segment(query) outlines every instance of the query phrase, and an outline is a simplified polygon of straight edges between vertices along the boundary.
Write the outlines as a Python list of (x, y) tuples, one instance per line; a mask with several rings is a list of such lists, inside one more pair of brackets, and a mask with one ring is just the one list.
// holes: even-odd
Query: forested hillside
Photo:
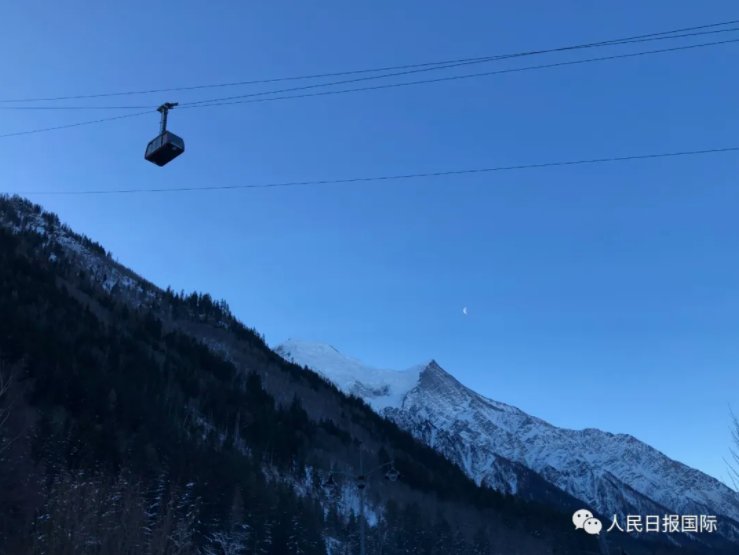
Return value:
[[(347, 397), (317, 375), (284, 361), (269, 349), (260, 336), (234, 319), (226, 304), (199, 293), (187, 295), (159, 289), (120, 265), (100, 246), (62, 226), (58, 219), (24, 200), (0, 198), (0, 531), (0, 554), (272, 554), (357, 553), (359, 496), (351, 476), (391, 461), (401, 478), (389, 483), (378, 472), (367, 484), (367, 552), (374, 554), (582, 554), (599, 552), (596, 538), (573, 532), (565, 511), (479, 488), (451, 463), (369, 409), (360, 399)], [(625, 546), (630, 554), (692, 552), (650, 544)]]

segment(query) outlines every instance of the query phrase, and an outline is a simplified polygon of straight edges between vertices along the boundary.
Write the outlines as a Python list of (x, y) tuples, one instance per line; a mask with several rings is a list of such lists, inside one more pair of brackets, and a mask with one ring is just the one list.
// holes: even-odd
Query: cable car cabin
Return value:
[(163, 166), (184, 152), (185, 149), (184, 140), (180, 137), (169, 131), (165, 131), (148, 143), (145, 154), (145, 159), (159, 166)]

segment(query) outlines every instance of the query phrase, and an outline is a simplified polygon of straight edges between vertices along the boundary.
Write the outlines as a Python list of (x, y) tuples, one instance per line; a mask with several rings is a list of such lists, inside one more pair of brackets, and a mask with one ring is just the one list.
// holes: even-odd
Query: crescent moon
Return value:
[(467, 316), (468, 314), (468, 307), (464, 306), (466, 307), (463, 307), (462, 311), (463, 315)]

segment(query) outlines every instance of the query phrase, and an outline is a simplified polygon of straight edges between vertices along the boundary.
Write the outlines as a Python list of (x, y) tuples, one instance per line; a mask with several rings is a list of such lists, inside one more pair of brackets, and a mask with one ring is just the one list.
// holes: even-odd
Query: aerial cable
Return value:
[(64, 105), (60, 106), (0, 106), (0, 110), (17, 110), (22, 111), (26, 110), (31, 111), (74, 111), (107, 110), (149, 109), (153, 110), (157, 107), (153, 105), (121, 105), (85, 106), (75, 106)]
[[(645, 51), (576, 60), (474, 73), (395, 83), (389, 83), (363, 87), (313, 92), (294, 95), (270, 96), (263, 98), (254, 98), (258, 96), (274, 95), (281, 91), (267, 91), (232, 97), (226, 97), (217, 102), (213, 100), (209, 103), (185, 103), (180, 105), (179, 110), (251, 103), (266, 102), (368, 91), (460, 80), (536, 70), (545, 69), (635, 57), (737, 43), (739, 39), (728, 40), (695, 44)], [(155, 107), (147, 111), (57, 126), (0, 134), (0, 138), (32, 134), (88, 125), (144, 115), (154, 111)], [(300, 87), (296, 89), (282, 89), (281, 92), (304, 89)]]
[[(179, 109), (197, 108), (237, 104), (272, 101), (311, 97), (399, 87), (421, 84), (456, 80), (541, 69), (572, 65), (669, 52), (734, 43), (739, 39), (696, 44), (662, 49), (602, 57), (515, 68), (470, 74), (442, 77), (434, 79), (385, 84), (367, 87), (315, 92), (296, 95), (290, 95), (265, 98), (255, 98), (248, 100), (235, 100), (208, 104), (184, 105)], [(151, 106), (150, 110), (67, 124), (0, 134), (0, 139), (48, 132), (143, 116), (152, 113), (155, 108)]]
[[(226, 101), (236, 99), (260, 96), (332, 86), (392, 77), (396, 77), (435, 70), (448, 69), (491, 61), (496, 61), (540, 54), (586, 48), (637, 43), (648, 41), (677, 38), (690, 35), (682, 35), (674, 37), (660, 37), (645, 39), (625, 39), (621, 41), (610, 41), (585, 45), (562, 47), (555, 49), (545, 50), (483, 58), (452, 63), (431, 68), (415, 69), (393, 73), (349, 79), (325, 83), (320, 83), (282, 89), (258, 92), (182, 103), (183, 107), (187, 107)], [(637, 55), (666, 52), (690, 48), (723, 44), (735, 40), (731, 40), (676, 47), (593, 59), (584, 61), (597, 61)], [(731, 31), (739, 31), (739, 27), (717, 31), (699, 34), (708, 34)], [(532, 66), (533, 69), (548, 67), (556, 67), (567, 63), (538, 66)], [(480, 76), (495, 74), (499, 72), (484, 72), (471, 75)], [(433, 82), (438, 82), (437, 78), (428, 80), (420, 81), (418, 83)], [(440, 80), (448, 80), (454, 77), (447, 77)], [(582, 63), (582, 61), (576, 61), (575, 63)]]
[[(291, 95), (263, 98), (255, 98), (199, 105), (188, 105), (180, 106), (179, 110), (186, 109), (274, 101), (349, 93), (356, 92), (401, 87), (422, 84), (465, 79), (509, 73), (588, 63), (640, 56), (658, 53), (663, 53), (739, 42), (739, 38), (731, 40), (676, 47), (664, 49), (578, 60), (499, 70), (489, 72), (443, 77), (434, 79), (385, 84), (375, 86), (315, 92), (296, 95)], [(150, 114), (156, 109), (152, 107), (150, 110), (134, 113), (49, 127), (0, 134), (0, 139), (5, 138), (42, 133), (143, 116)]]
[(266, 94), (275, 94), (277, 91), (227, 97), (218, 102), (214, 101), (206, 104), (196, 103), (183, 103), (179, 109), (187, 109), (273, 101), (351, 93), (356, 92), (396, 88), (414, 85), (437, 83), (528, 71), (560, 67), (643, 56), (647, 55), (672, 52), (713, 46), (737, 43), (739, 39), (729, 39), (731, 40), (720, 41), (623, 54), (529, 66), (474, 73), (395, 83), (380, 84), (372, 86), (313, 92), (295, 95), (276, 96), (263, 98), (252, 98)]
[[(534, 50), (508, 54), (428, 62), (326, 73), (304, 75), (224, 83), (118, 92), (49, 97), (22, 98), (12, 99), (0, 99), (0, 103), (9, 103), (72, 100), (147, 94), (176, 91), (182, 91), (272, 83), (276, 82), (341, 76), (365, 73), (423, 68), (427, 71), (445, 68), (451, 66), (477, 63), (579, 49), (642, 42), (648, 40), (665, 40), (732, 31), (738, 29), (723, 29), (678, 35), (678, 34), (736, 24), (739, 20), (727, 21), (660, 32), (638, 35), (617, 39), (538, 50)], [(89, 109), (113, 109), (113, 107), (101, 107)], [(130, 106), (125, 108), (142, 108)]]
[(337, 179), (312, 180), (269, 183), (203, 186), (188, 186), (168, 188), (112, 189), (58, 191), (25, 191), (5, 194), (42, 195), (99, 195), (122, 194), (155, 193), (199, 192), (254, 189), (282, 188), (392, 181), (492, 173), (525, 170), (625, 162), (630, 161), (672, 158), (735, 152), (739, 152), (739, 146), (731, 147), (643, 154), (536, 163), (468, 169), (413, 173)]
[(60, 125), (49, 127), (5, 133), (6, 134), (0, 134), (0, 138), (6, 138), (55, 131), (90, 125), (143, 116), (144, 115), (151, 115), (154, 110), (153, 109), (136, 113), (132, 113), (86, 121)]

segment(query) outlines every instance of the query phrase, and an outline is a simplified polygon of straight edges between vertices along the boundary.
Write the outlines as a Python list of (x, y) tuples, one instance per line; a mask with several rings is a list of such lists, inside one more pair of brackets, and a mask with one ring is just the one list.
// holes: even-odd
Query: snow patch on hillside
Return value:
[(355, 359), (348, 357), (330, 345), (291, 339), (275, 348), (275, 351), (288, 361), (307, 367), (317, 372), (333, 383), (346, 394), (352, 394), (363, 399), (377, 412), (382, 412), (387, 408), (400, 408), (407, 393), (418, 385), (420, 374), (427, 365), (419, 365), (403, 371), (380, 369), (368, 366)]

